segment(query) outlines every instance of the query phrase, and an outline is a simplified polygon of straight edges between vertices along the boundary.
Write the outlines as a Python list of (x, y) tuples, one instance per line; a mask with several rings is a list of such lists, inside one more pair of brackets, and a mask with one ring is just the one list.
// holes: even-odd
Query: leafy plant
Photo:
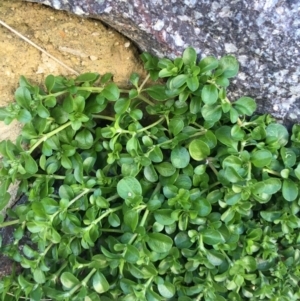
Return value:
[[(27, 195), (29, 202), (7, 212), (9, 219), (1, 222), (1, 227), (15, 225), (14, 242), (10, 245), (3, 245), (1, 251), (22, 266), (22, 273), (5, 276), (0, 281), (1, 300), (121, 300), (125, 301), (200, 300), (211, 301), (240, 300), (300, 300), (299, 285), (300, 276), (299, 191), (300, 167), (300, 126), (294, 125), (291, 136), (285, 128), (268, 115), (255, 116), (256, 104), (252, 98), (243, 97), (231, 102), (226, 95), (229, 80), (238, 73), (238, 63), (232, 55), (221, 58), (207, 57), (197, 62), (195, 49), (187, 48), (181, 57), (174, 60), (158, 59), (145, 52), (142, 57), (149, 75), (141, 84), (138, 74), (131, 75), (132, 88), (128, 90), (120, 89), (111, 80), (112, 74), (85, 73), (73, 79), (50, 75), (45, 80), (45, 90), (32, 85), (22, 76), (15, 96), (16, 102), (0, 110), (0, 119), (9, 124), (14, 118), (26, 124), (15, 144), (9, 141), (0, 142), (1, 164), (0, 208), (4, 207), (9, 199), (8, 186), (17, 180), (21, 181), (19, 192)], [(24, 235), (30, 236), (30, 241), (19, 247)], [(162, 81), (146, 84), (149, 78)]]

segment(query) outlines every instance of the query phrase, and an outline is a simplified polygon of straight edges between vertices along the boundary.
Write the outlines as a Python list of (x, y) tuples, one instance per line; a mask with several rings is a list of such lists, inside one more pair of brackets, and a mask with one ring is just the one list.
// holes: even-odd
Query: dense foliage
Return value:
[[(2, 156), (0, 176), (0, 210), (9, 202), (8, 186), (13, 182), (20, 181), (20, 193), (27, 194), (28, 202), (8, 211), (9, 220), (1, 220), (1, 227), (15, 225), (14, 242), (10, 245), (3, 245), (0, 250), (22, 266), (22, 273), (3, 277), (0, 281), (1, 300), (89, 300), (151, 301), (168, 300), (191, 301), (260, 300), (285, 301), (300, 300), (299, 284), (300, 276), (299, 190), (300, 168), (300, 126), (294, 125), (291, 136), (285, 127), (268, 115), (255, 116), (256, 104), (252, 98), (244, 97), (230, 101), (226, 95), (229, 79), (238, 73), (238, 63), (233, 56), (225, 56), (219, 60), (213, 57), (207, 57), (197, 62), (195, 49), (187, 48), (181, 57), (174, 60), (158, 59), (146, 53), (141, 56), (150, 75), (141, 83), (138, 74), (133, 74), (130, 79), (132, 86), (130, 90), (120, 89), (111, 80), (112, 74), (85, 73), (73, 79), (50, 75), (45, 79), (45, 90), (31, 84), (22, 76), (15, 94), (16, 102), (0, 110), (0, 119), (9, 124), (14, 118), (25, 124), (16, 143), (1, 141), (0, 148)], [(30, 238), (30, 242), (21, 243), (24, 234)]]

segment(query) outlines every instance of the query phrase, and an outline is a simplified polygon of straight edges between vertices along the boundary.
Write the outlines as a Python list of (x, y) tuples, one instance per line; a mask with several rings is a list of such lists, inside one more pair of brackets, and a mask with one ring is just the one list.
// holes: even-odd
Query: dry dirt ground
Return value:
[[(127, 85), (129, 76), (132, 72), (143, 73), (143, 69), (137, 49), (122, 35), (107, 27), (97, 20), (84, 19), (61, 11), (57, 11), (43, 5), (30, 3), (19, 0), (0, 0), (0, 19), (7, 24), (67, 65), (80, 73), (89, 72), (97, 72), (101, 74), (108, 72), (114, 73), (114, 82), (123, 86)], [(14, 100), (14, 92), (18, 86), (19, 75), (24, 75), (30, 81), (41, 85), (48, 74), (73, 76), (72, 72), (61, 66), (46, 55), (24, 41), (4, 27), (0, 25), (0, 108)], [(14, 140), (19, 133), (21, 125), (17, 123), (7, 126), (0, 120), (0, 140), (10, 139)]]

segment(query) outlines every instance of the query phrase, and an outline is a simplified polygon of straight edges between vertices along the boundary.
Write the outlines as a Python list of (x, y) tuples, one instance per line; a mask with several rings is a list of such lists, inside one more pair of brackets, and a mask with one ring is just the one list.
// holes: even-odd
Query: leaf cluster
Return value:
[[(50, 75), (45, 79), (45, 89), (32, 85), (22, 76), (15, 96), (16, 102), (0, 110), (0, 119), (8, 124), (15, 119), (25, 124), (16, 142), (0, 141), (0, 152), (3, 158), (0, 164), (0, 209), (5, 207), (10, 197), (7, 189), (12, 182), (21, 181), (19, 192), (27, 195), (28, 202), (8, 211), (8, 220), (1, 219), (0, 227), (15, 225), (14, 243), (1, 246), (1, 251), (22, 267), (22, 273), (9, 275), (0, 279), (0, 293), (3, 300), (90, 300), (153, 301), (176, 300), (182, 301), (201, 300), (209, 301), (242, 300), (299, 300), (300, 258), (299, 180), (300, 176), (300, 126), (294, 125), (291, 135), (286, 128), (268, 115), (255, 116), (256, 104), (252, 98), (246, 96), (230, 102), (225, 92), (230, 80), (238, 71), (238, 63), (232, 55), (221, 58), (206, 57), (198, 61), (194, 48), (187, 48), (181, 57), (174, 60), (158, 59), (146, 53), (141, 56), (149, 75), (143, 82), (136, 73), (130, 77), (131, 90), (120, 89), (113, 83), (111, 74), (85, 73), (73, 79)], [(31, 239), (22, 248), (18, 247), (25, 234)], [(164, 79), (164, 84), (159, 81), (147, 85), (148, 78), (153, 80)]]

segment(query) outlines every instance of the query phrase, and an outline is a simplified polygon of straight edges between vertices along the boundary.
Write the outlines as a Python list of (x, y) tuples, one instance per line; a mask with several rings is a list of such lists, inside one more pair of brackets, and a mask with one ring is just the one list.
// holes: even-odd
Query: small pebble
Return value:
[(95, 61), (99, 58), (96, 56), (91, 55), (90, 57), (89, 55), (89, 57), (91, 61)]
[(124, 45), (126, 49), (127, 48), (130, 46), (130, 42), (126, 42)]

